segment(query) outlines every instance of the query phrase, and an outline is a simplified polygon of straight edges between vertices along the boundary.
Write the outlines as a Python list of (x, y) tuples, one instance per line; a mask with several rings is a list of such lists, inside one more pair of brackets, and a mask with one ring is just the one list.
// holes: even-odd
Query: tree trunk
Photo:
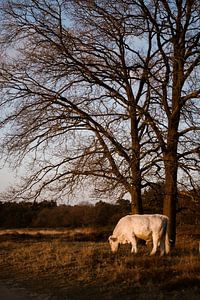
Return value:
[(178, 35), (174, 41), (174, 51), (173, 74), (172, 102), (171, 113), (168, 119), (168, 129), (167, 144), (167, 148), (163, 155), (164, 156), (165, 172), (165, 188), (164, 192), (163, 213), (169, 217), (169, 235), (170, 243), (172, 247), (175, 245), (176, 237), (176, 217), (177, 195), (177, 184), (178, 162), (177, 153), (179, 138), (178, 130), (180, 121), (181, 107), (182, 106), (181, 99), (181, 94), (183, 83), (183, 79), (184, 69), (183, 67), (184, 47), (180, 48), (180, 41)]
[(130, 193), (131, 195), (132, 213), (143, 214), (143, 210), (141, 192), (141, 180), (140, 159), (140, 145), (138, 135), (137, 122), (135, 118), (132, 118), (132, 150), (131, 171), (131, 178), (132, 176)]
[(133, 214), (143, 214), (143, 209), (141, 191), (141, 178), (140, 167), (140, 163), (139, 159), (135, 159), (132, 163), (132, 181), (130, 193), (131, 195), (131, 209)]
[(170, 243), (172, 247), (175, 245), (176, 237), (176, 217), (177, 195), (177, 164), (176, 153), (169, 153), (171, 154), (167, 154), (164, 156), (165, 168), (165, 180), (164, 195), (163, 210), (163, 214), (168, 216), (169, 218), (169, 227), (168, 231), (169, 235)]
[(131, 132), (131, 151), (132, 149), (130, 166), (131, 174), (131, 184), (129, 192), (130, 192), (131, 198), (131, 209), (133, 214), (137, 213), (138, 214), (143, 214), (143, 210), (141, 192), (141, 180), (140, 159), (140, 143), (138, 124), (139, 120), (137, 118), (136, 100), (134, 97), (131, 87), (127, 83), (127, 91), (128, 99), (130, 104), (129, 109), (130, 120)]
[(143, 209), (141, 193), (141, 189), (140, 185), (136, 185), (132, 187), (131, 192), (131, 208), (132, 214), (143, 214)]

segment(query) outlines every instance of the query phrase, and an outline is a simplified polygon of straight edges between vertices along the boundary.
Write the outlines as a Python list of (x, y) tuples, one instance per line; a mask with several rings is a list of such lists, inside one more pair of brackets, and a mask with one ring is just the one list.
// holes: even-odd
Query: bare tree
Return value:
[(199, 176), (199, 157), (200, 125), (199, 127), (200, 107), (199, 101), (200, 95), (199, 75), (200, 55), (200, 34), (199, 30), (200, 22), (200, 1), (179, 1), (140, 1), (136, 1), (142, 12), (144, 17), (154, 26), (154, 40), (157, 53), (155, 51), (155, 62), (157, 62), (150, 71), (150, 77), (153, 76), (154, 80), (149, 82), (152, 92), (152, 103), (155, 109), (159, 106), (165, 116), (161, 131), (160, 128), (160, 119), (156, 118), (152, 121), (153, 128), (157, 130), (157, 136), (161, 146), (165, 170), (165, 192), (163, 213), (170, 217), (170, 238), (173, 245), (175, 243), (176, 227), (177, 184), (178, 167), (180, 167), (185, 173), (192, 184), (194, 173)]
[[(23, 158), (30, 154), (33, 156), (32, 175), (26, 181), (23, 191), (35, 189), (34, 198), (47, 188), (53, 190), (70, 192), (86, 178), (92, 180), (96, 191), (100, 193), (112, 192), (121, 195), (128, 192), (131, 197), (133, 211), (143, 213), (141, 194), (142, 182), (153, 169), (156, 175), (160, 159), (158, 143), (153, 138), (153, 133), (141, 112), (148, 110), (150, 96), (146, 78), (149, 65), (151, 49), (151, 27), (147, 33), (143, 32), (143, 18), (133, 20), (131, 13), (132, 7), (121, 1), (110, 1), (105, 7), (104, 2), (78, 1), (4, 1), (2, 8), (2, 43), (5, 48), (5, 57), (1, 69), (1, 80), (4, 93), (1, 105), (7, 113), (1, 124), (10, 126), (11, 132), (3, 142), (3, 149), (11, 155), (15, 155), (18, 163), (21, 164)], [(149, 43), (144, 48), (139, 39), (142, 33), (149, 37)], [(8, 58), (11, 47), (14, 49)]]
[(176, 220), (177, 186), (179, 166), (193, 185), (194, 174), (199, 172), (199, 66), (199, 1), (149, 1), (112, 0), (108, 3), (103, 1), (69, 1), (59, 0), (45, 1), (29, 0), (25, 1), (5, 0), (2, 5), (1, 43), (2, 47), (1, 81), (2, 89), (1, 107), (6, 113), (0, 124), (11, 131), (2, 142), (2, 150), (15, 157), (19, 165), (28, 154), (32, 157), (32, 175), (26, 180), (23, 191), (34, 191), (33, 198), (48, 188), (56, 193), (65, 191), (71, 193), (73, 189), (82, 183), (92, 182), (96, 192), (117, 195), (130, 194), (133, 212), (143, 213), (141, 189), (152, 182), (165, 178), (164, 205), (163, 212), (170, 217), (170, 238), (175, 244)]

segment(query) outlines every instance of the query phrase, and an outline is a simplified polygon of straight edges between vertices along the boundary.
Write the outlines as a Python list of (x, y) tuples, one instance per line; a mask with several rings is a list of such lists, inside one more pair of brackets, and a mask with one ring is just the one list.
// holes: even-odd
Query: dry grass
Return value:
[[(150, 299), (144, 295), (148, 295), (151, 299), (157, 298), (168, 299), (168, 295), (174, 299), (180, 298), (185, 299), (194, 298), (200, 294), (200, 268), (199, 237), (199, 228), (189, 229), (185, 232), (183, 227), (177, 235), (177, 245), (170, 255), (160, 258), (159, 256), (151, 257), (148, 256), (146, 247), (141, 244), (139, 248), (139, 254), (135, 255), (130, 255), (130, 248), (126, 246), (121, 247), (119, 251), (116, 255), (111, 254), (108, 243), (106, 242), (85, 242), (69, 241), (63, 237), (51, 238), (46, 239), (45, 237), (38, 239), (31, 238), (23, 239), (12, 239), (11, 236), (1, 238), (0, 243), (0, 269), (1, 273), (0, 278), (15, 278), (15, 281), (37, 288), (44, 289), (47, 285), (50, 290), (61, 292), (67, 290), (74, 298), (69, 299), (93, 299), (91, 295), (96, 295), (95, 299), (108, 299), (112, 299), (126, 295), (126, 299), (132, 299), (131, 294), (138, 295), (137, 299)], [(183, 297), (188, 294), (188, 298)]]

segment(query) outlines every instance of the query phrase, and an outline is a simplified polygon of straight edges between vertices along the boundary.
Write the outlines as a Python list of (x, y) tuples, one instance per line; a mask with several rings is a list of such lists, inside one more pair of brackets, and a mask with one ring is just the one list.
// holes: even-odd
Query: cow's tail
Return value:
[(169, 234), (168, 236), (169, 223), (169, 219), (167, 216), (166, 221), (166, 227), (165, 231), (166, 229), (165, 234), (165, 252), (167, 255), (170, 251)]

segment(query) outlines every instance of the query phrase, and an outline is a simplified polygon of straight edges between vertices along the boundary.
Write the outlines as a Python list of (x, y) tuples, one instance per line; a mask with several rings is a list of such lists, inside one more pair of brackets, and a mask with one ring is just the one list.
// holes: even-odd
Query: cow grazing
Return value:
[(134, 215), (128, 215), (120, 219), (114, 229), (113, 234), (109, 237), (109, 241), (111, 248), (111, 250), (114, 254), (118, 249), (120, 244), (124, 244), (129, 243), (132, 245), (131, 252), (137, 253), (137, 238), (141, 239), (146, 241), (146, 244), (153, 242), (153, 247), (150, 255), (154, 255), (156, 252), (159, 245), (160, 247), (160, 255), (168, 254), (170, 249), (169, 247), (168, 230), (168, 224), (169, 220), (167, 216), (158, 214), (147, 215), (149, 214), (141, 215), (136, 214)]

